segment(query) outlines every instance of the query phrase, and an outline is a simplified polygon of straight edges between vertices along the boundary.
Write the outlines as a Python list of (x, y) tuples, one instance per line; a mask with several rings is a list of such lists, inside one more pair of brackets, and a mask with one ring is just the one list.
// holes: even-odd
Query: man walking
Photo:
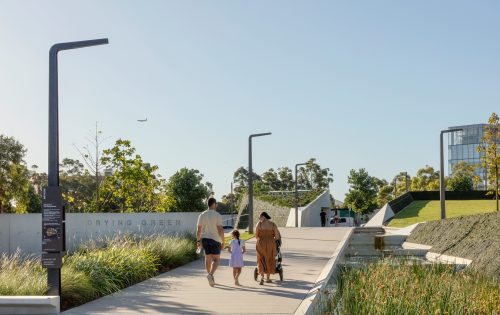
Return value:
[(209, 198), (208, 203), (209, 209), (201, 213), (198, 218), (197, 229), (197, 244), (198, 248), (202, 247), (205, 253), (205, 266), (208, 274), (207, 277), (209, 284), (212, 288), (215, 284), (214, 274), (220, 262), (220, 253), (224, 246), (224, 231), (222, 225), (222, 216), (216, 211), (217, 205), (215, 198)]
[(320, 214), (321, 220), (321, 226), (324, 227), (326, 226), (326, 215), (327, 215), (325, 211), (323, 210), (325, 209), (322, 209)]

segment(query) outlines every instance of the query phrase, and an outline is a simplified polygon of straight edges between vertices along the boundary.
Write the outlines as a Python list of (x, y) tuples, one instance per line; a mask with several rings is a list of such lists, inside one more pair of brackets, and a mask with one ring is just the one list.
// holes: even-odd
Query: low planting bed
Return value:
[[(100, 245), (90, 244), (83, 246), (76, 252), (64, 258), (63, 262), (62, 275), (62, 310), (74, 307), (119, 290), (152, 277), (158, 274), (197, 259), (195, 239), (191, 236), (181, 237), (174, 237), (157, 235), (140, 239), (124, 236), (109, 240)], [(0, 260), (0, 295), (44, 295), (47, 290), (47, 274), (45, 269), (41, 267), (40, 259), (30, 258), (23, 258), (17, 253), (13, 255), (1, 255)]]
[(457, 272), (454, 265), (432, 264), (423, 264), (401, 260), (388, 259), (369, 264), (361, 268), (347, 268), (342, 271), (337, 280), (335, 292), (322, 295), (323, 307), (320, 314), (500, 314), (500, 286), (496, 280), (463, 270)]

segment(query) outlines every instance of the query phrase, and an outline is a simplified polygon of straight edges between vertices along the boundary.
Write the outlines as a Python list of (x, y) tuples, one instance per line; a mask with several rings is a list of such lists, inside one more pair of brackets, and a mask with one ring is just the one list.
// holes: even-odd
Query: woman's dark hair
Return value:
[(237, 230), (233, 230), (231, 234), (238, 240), (238, 244), (241, 245), (240, 242), (240, 232)]
[(214, 198), (209, 198), (208, 201), (208, 207), (210, 207), (214, 204), (216, 203), (216, 199)]
[(272, 219), (271, 218), (267, 213), (268, 212), (262, 212), (259, 217), (263, 216), (264, 217), (268, 220)]

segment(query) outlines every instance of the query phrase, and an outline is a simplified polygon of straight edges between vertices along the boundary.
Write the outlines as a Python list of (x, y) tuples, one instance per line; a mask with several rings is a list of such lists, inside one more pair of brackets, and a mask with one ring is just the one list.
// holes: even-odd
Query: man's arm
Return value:
[(201, 247), (201, 239), (202, 227), (203, 226), (199, 225), (197, 227), (196, 240), (197, 238), (197, 247)]
[(221, 249), (224, 249), (225, 241), (224, 235), (224, 231), (222, 225), (217, 225), (217, 229), (221, 240)]

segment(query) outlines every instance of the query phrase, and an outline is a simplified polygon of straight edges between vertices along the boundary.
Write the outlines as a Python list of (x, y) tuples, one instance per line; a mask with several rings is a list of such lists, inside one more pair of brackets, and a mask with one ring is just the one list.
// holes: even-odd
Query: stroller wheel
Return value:
[(254, 280), (257, 281), (258, 279), (258, 268), (255, 268), (254, 271)]
[(283, 269), (280, 269), (279, 272), (280, 281), (283, 282)]

